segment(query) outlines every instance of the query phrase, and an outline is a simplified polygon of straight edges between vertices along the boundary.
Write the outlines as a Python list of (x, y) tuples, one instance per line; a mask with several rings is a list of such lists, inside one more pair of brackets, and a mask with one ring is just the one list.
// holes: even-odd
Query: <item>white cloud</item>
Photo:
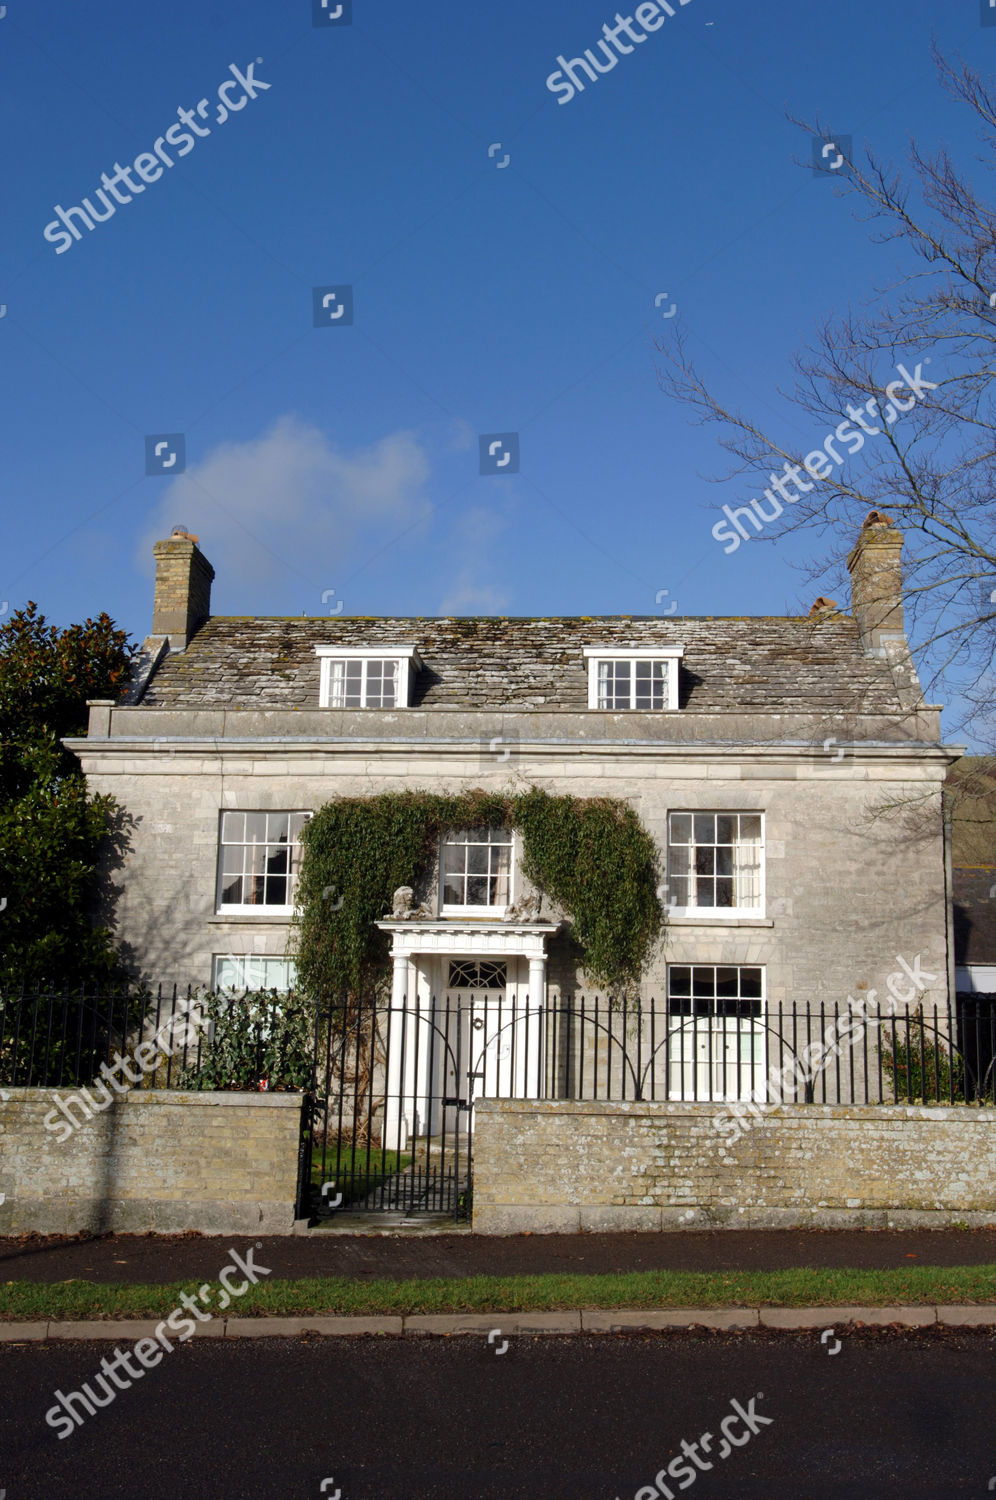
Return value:
[(508, 526), (507, 518), (485, 507), (475, 507), (464, 514), (454, 528), (456, 565), (450, 588), (440, 606), (440, 613), (444, 615), (482, 615), (499, 614), (508, 607), (509, 595), (492, 582), (498, 568), (495, 543)]
[(352, 546), (383, 540), (429, 518), (432, 508), (421, 492), (430, 472), (429, 459), (413, 433), (401, 430), (348, 455), (334, 447), (323, 431), (292, 416), (284, 416), (259, 438), (240, 443), (223, 443), (170, 484), (156, 508), (154, 523), (142, 544), (143, 566), (151, 559), (151, 543), (181, 525), (198, 536), (220, 578), (258, 606), (261, 586), (282, 586), (301, 574), (323, 588), (342, 578)]
[(466, 452), (475, 447), (478, 441), (478, 436), (465, 420), (458, 418), (454, 422), (449, 430), (448, 450), (452, 452)]

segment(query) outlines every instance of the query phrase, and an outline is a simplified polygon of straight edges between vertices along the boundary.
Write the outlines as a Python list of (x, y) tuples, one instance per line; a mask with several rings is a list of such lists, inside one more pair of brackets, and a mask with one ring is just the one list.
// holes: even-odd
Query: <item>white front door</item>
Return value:
[(504, 961), (472, 960), (449, 960), (444, 1008), (436, 1014), (436, 1025), (446, 1038), (444, 1080), (444, 1129), (454, 1129), (458, 1109), (464, 1124), (471, 1124), (473, 1104), (479, 1097), (511, 1097), (514, 1092), (517, 1034), (522, 1028), (523, 1016), (509, 992), (508, 964)]

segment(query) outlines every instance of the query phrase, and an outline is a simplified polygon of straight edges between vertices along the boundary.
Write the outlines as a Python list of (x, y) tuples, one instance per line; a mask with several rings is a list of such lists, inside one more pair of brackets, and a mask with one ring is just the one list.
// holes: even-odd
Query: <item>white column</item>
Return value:
[(407, 1046), (410, 1060), (413, 1100), (413, 1115), (410, 1128), (420, 1134), (434, 1133), (431, 1117), (431, 1098), (434, 1085), (430, 1077), (430, 1061), (433, 1054), (432, 1041), (432, 986), (423, 961), (421, 967), (417, 967), (414, 976), (414, 998), (411, 1006)]
[(411, 1055), (412, 1039), (411, 1017), (408, 1013), (408, 996), (410, 963), (408, 953), (395, 951), (393, 955), (393, 970), (391, 1008), (388, 1030), (388, 1067), (384, 1146), (389, 1150), (402, 1151), (406, 1146), (409, 1129), (407, 1114), (407, 1089), (409, 1065), (406, 1053)]
[(526, 1046), (520, 1051), (522, 1078), (518, 1082), (521, 1097), (532, 1098), (542, 1098), (544, 1073), (544, 1025), (543, 1020), (546, 1002), (546, 982), (547, 960), (544, 954), (529, 956), (529, 973), (526, 1028)]

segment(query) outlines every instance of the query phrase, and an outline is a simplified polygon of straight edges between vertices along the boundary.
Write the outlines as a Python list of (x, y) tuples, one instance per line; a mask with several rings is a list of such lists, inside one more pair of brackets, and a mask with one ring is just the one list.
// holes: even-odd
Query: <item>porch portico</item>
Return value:
[(393, 979), (389, 1026), (385, 1141), (402, 1151), (411, 1135), (434, 1135), (451, 1125), (450, 1112), (465, 1111), (468, 1130), (474, 1101), (483, 1096), (534, 1098), (542, 1097), (548, 938), (559, 930), (559, 923), (482, 920), (384, 920), (377, 925), (392, 936)]

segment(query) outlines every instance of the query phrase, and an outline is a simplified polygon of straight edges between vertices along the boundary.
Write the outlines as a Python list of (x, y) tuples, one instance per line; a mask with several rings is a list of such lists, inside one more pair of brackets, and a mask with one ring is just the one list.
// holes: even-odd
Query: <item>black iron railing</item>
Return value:
[(996, 996), (958, 996), (954, 1004), (885, 1005), (767, 1004), (755, 998), (690, 995), (634, 1003), (585, 994), (533, 1001), (498, 990), (444, 995), (401, 1007), (367, 997), (351, 997), (306, 1018), (302, 999), (270, 993), (225, 997), (135, 987), (101, 992), (42, 991), (0, 996), (0, 1087), (105, 1088), (111, 1075), (135, 1089), (298, 1089), (302, 1095), (302, 1128), (297, 1190), (298, 1215), (366, 1212), (463, 1216), (469, 1210), (475, 1106), (484, 1099), (722, 1103), (736, 1113), (780, 1104), (993, 1105), (996, 1089)]
[[(631, 1003), (583, 993), (533, 1004), (528, 998), (486, 992), (434, 999), (413, 1010), (360, 996), (319, 1011), (309, 1065), (290, 1068), (278, 1087), (295, 1087), (332, 1101), (340, 1136), (358, 1114), (421, 1100), (420, 1119), (428, 1110), (466, 1110), (481, 1096), (708, 1102), (742, 1099), (810, 1103), (993, 1103), (996, 1086), (996, 995), (959, 995), (954, 1003), (854, 1007), (811, 1003), (772, 1005), (753, 1000), (680, 999)], [(0, 995), (0, 1086), (86, 1086), (119, 1056), (130, 1060), (134, 1087), (169, 1088), (203, 1079), (220, 1088), (267, 1087), (267, 1049), (297, 999), (273, 994), (213, 998), (209, 1015), (197, 991), (161, 986), (92, 991), (44, 990)], [(247, 1000), (254, 1006), (252, 1023), (243, 1022)], [(137, 1048), (145, 1043), (144, 1060), (136, 1064)]]
[[(139, 1089), (170, 1089), (178, 1087), (266, 1087), (267, 1042), (286, 1003), (275, 997), (253, 997), (255, 1019), (247, 1037), (244, 1024), (226, 1030), (224, 1055), (229, 1070), (240, 1075), (227, 1085), (216, 1055), (215, 1032), (226, 1011), (241, 1022), (246, 997), (212, 998), (209, 1014), (204, 997), (190, 988), (122, 986), (103, 990), (39, 990), (0, 994), (0, 1086), (83, 1088), (112, 1072), (117, 1079)], [(238, 1050), (232, 1045), (231, 1032), (238, 1034)]]
[(783, 1104), (993, 1104), (996, 1065), (996, 1000), (961, 996), (956, 1006), (764, 1005), (756, 1000), (685, 997), (669, 1004), (619, 1002), (582, 994), (535, 1005), (499, 992), (451, 996), (402, 1007), (357, 997), (320, 1013), (315, 1027), (313, 1104), (300, 1212), (461, 1213), (470, 1196), (474, 1105), (486, 1098), (720, 1103), (735, 1109)]

